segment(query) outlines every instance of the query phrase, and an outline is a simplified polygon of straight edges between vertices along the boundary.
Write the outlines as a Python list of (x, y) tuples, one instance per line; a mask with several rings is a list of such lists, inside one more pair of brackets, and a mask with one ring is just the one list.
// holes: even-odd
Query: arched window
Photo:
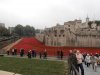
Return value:
[(60, 30), (60, 33), (63, 34), (64, 32), (64, 30)]
[(57, 35), (54, 36), (57, 37)]
[(62, 36), (65, 37), (65, 35)]
[(57, 30), (54, 30), (54, 34), (57, 34)]

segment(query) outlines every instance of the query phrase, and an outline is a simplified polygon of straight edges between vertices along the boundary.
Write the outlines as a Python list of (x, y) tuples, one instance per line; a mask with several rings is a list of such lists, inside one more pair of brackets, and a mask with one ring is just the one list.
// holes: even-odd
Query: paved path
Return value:
[(85, 75), (100, 75), (100, 65), (98, 65), (97, 70), (97, 72), (93, 71), (92, 66), (88, 67), (87, 66), (83, 64), (84, 65)]
[(17, 42), (12, 43), (7, 46), (1, 49), (7, 51), (11, 49), (9, 48), (11, 48), (22, 40), (23, 39), (20, 39), (16, 41)]
[[(42, 59), (44, 58), (40, 59), (39, 56), (38, 56), (35, 58), (35, 57), (31, 59), (35, 59), (45, 60), (58, 61), (64, 61), (68, 59), (64, 58), (63, 60), (61, 60), (56, 57), (47, 57), (47, 59)], [(20, 57), (20, 55), (15, 56), (17, 55), (14, 56), (5, 54), (4, 57), (9, 57), (22, 58), (28, 58), (26, 55), (22, 57)]]

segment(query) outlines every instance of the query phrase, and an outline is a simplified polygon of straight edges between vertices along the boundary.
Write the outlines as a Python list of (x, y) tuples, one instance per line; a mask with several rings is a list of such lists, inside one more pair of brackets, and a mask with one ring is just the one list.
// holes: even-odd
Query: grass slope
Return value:
[(64, 68), (65, 70), (64, 62), (58, 61), (53, 61), (43, 60), (33, 59), (29, 59), (21, 58), (23, 59), (19, 58), (14, 58), (4, 57), (0, 57), (0, 66), (1, 64), (0, 69), (1, 70), (13, 72), (19, 73), (23, 75), (64, 75)]

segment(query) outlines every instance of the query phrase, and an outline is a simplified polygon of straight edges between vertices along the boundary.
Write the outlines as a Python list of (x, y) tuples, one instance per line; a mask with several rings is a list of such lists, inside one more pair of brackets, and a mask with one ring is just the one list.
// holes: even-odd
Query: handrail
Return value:
[[(76, 73), (76, 75), (81, 75), (79, 73), (73, 64), (71, 65), (73, 69), (72, 70), (74, 71), (74, 74)], [(70, 74), (73, 75), (73, 74)], [(73, 73), (73, 72), (72, 73)]]

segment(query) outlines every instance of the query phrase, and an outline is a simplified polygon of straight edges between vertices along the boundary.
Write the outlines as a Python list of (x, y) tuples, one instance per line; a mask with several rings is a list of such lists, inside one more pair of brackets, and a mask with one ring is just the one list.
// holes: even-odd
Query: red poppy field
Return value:
[(22, 47), (25, 51), (26, 54), (29, 50), (34, 50), (32, 49), (36, 50), (37, 53), (41, 51), (44, 51), (46, 49), (49, 56), (56, 56), (57, 54), (57, 50), (62, 50), (64, 54), (64, 56), (68, 55), (70, 49), (71, 50), (76, 49), (81, 51), (83, 54), (85, 52), (91, 54), (89, 53), (95, 54), (96, 53), (100, 53), (100, 48), (88, 48), (74, 47), (58, 47), (46, 46), (41, 42), (39, 41), (35, 38), (23, 38), (19, 43), (12, 47), (12, 49), (15, 48), (18, 50), (18, 54), (20, 50)]

